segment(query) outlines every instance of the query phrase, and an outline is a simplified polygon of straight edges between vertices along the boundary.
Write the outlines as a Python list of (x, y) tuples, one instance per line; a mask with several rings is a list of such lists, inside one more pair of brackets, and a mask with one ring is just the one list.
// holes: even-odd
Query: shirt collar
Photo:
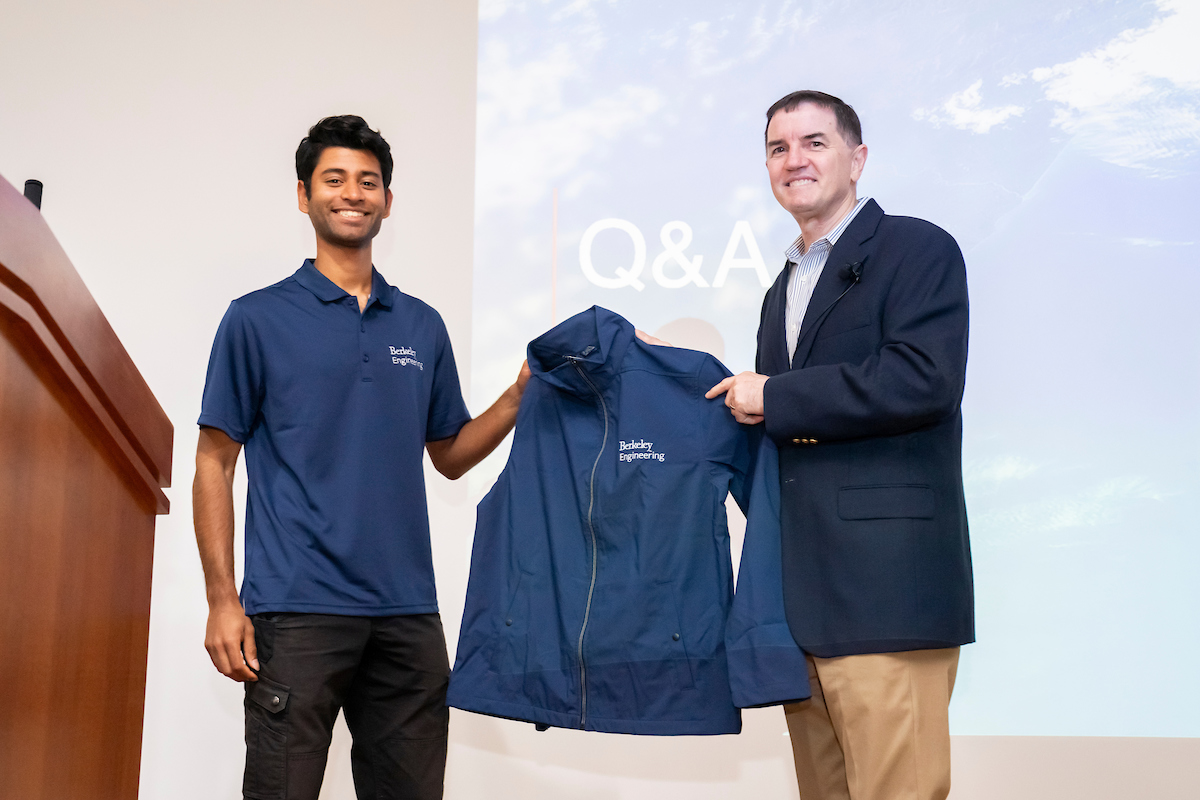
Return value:
[[(349, 293), (331, 281), (316, 268), (313, 259), (306, 259), (301, 267), (293, 276), (298, 282), (323, 302), (331, 302), (349, 296)], [(371, 303), (376, 302), (389, 309), (392, 305), (392, 288), (372, 266), (372, 284)]]
[[(813, 243), (813, 247), (821, 246), (824, 241), (828, 249), (832, 249), (842, 234), (859, 212), (871, 198), (866, 196), (858, 199), (853, 209), (845, 215), (839, 223), (825, 236)], [(798, 263), (800, 259), (806, 252), (802, 232), (785, 252), (785, 256), (790, 263)]]

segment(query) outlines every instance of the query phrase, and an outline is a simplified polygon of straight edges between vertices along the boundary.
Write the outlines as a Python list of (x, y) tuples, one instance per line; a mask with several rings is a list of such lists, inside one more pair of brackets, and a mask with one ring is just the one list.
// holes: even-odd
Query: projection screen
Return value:
[[(978, 643), (966, 648), (951, 712), (956, 735), (1200, 736), (1200, 696), (1193, 678), (1200, 651), (1196, 616), (1200, 471), (1200, 316), (1193, 309), (1200, 284), (1194, 216), (1200, 131), (1200, 63), (1190, 51), (1200, 31), (1200, 9), (1194, 4), (1028, 2), (978, 3), (705, 2), (654, 4), (614, 2), (483, 2), (480, 8), (473, 364), (475, 397), (493, 397), (511, 378), (505, 357), (563, 318), (596, 303), (671, 341), (715, 353), (735, 372), (752, 369), (760, 303), (799, 228), (772, 198), (764, 164), (764, 110), (796, 88), (822, 89), (851, 103), (862, 119), (869, 156), (859, 189), (890, 213), (926, 218), (955, 235), (967, 259), (971, 297), (971, 341), (964, 411), (964, 467), (977, 587)], [(1131, 661), (1152, 662), (1154, 679), (1127, 691)]]

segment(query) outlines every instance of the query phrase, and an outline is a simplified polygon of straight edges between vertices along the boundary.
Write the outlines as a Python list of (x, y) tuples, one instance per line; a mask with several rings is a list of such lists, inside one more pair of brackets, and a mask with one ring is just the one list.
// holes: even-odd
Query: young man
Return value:
[[(342, 708), (353, 737), (353, 774), (358, 797), (437, 798), (442, 796), (448, 717), (445, 699), (449, 668), (435, 594), (422, 463), (424, 449), (440, 473), (456, 479), (493, 450), (512, 427), (529, 372), (524, 366), (516, 382), (481, 416), (472, 420), (463, 402), (449, 338), (438, 312), (386, 283), (372, 265), (372, 241), (390, 212), (392, 161), (389, 145), (357, 115), (325, 118), (312, 127), (296, 153), (298, 203), (316, 232), (317, 254), (289, 278), (233, 301), (216, 334), (203, 399), (194, 488), (195, 526), (210, 606), (205, 645), (218, 671), (245, 686), (247, 760), (243, 793), (248, 798), (318, 798), (334, 721)], [(234, 582), (232, 485), (236, 460), (244, 445), (249, 483), (245, 536), (246, 560), (240, 598)]]
[(725, 392), (727, 405), (739, 422), (765, 422), (767, 432), (779, 445), (785, 606), (790, 629), (807, 659), (813, 698), (785, 708), (803, 800), (941, 800), (950, 787), (948, 709), (961, 645), (974, 640), (972, 575), (961, 470), (961, 406), (967, 353), (967, 288), (963, 256), (949, 234), (922, 220), (887, 216), (873, 200), (857, 197), (856, 186), (867, 157), (856, 112), (836, 97), (808, 90), (786, 96), (769, 108), (766, 135), (767, 167), (775, 197), (799, 224), (801, 235), (787, 252), (787, 265), (765, 297), (758, 337), (757, 372), (730, 377), (707, 392), (710, 398)]

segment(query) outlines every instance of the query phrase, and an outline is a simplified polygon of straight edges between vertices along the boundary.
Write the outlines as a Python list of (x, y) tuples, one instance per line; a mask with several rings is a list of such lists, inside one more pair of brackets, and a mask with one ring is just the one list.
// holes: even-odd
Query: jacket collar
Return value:
[(869, 273), (870, 265), (866, 263), (870, 250), (865, 246), (874, 235), (884, 215), (883, 209), (872, 199), (865, 204), (838, 239), (831, 251), (808, 305), (800, 330), (796, 348), (791, 363), (791, 368), (798, 368), (805, 364), (815, 338), (815, 331), (826, 318), (826, 313), (852, 283), (852, 279), (841, 275), (842, 267), (857, 263), (864, 278)]
[[(306, 259), (302, 265), (293, 276), (300, 284), (323, 302), (328, 303), (350, 296), (347, 292), (335, 284), (315, 267), (313, 259)], [(372, 282), (371, 303), (376, 302), (389, 309), (392, 305), (392, 288), (372, 266)]]
[(563, 391), (586, 397), (605, 390), (619, 372), (626, 353), (635, 336), (633, 326), (623, 318), (613, 312), (598, 306), (594, 306), (570, 318), (531, 342), (528, 347), (527, 356), (532, 375)]

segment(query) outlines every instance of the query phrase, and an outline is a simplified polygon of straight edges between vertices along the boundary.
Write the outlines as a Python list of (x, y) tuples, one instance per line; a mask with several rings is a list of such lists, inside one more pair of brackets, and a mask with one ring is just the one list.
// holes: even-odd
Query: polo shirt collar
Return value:
[(371, 302), (377, 302), (382, 306), (386, 308), (391, 308), (393, 300), (392, 293), (393, 287), (385, 281), (379, 272), (372, 267), (372, 295)]
[[(349, 296), (349, 293), (331, 281), (316, 268), (313, 259), (306, 259), (301, 267), (293, 276), (301, 285), (322, 301), (327, 303)], [(372, 291), (371, 302), (377, 302), (388, 309), (392, 307), (392, 288), (372, 266)]]

